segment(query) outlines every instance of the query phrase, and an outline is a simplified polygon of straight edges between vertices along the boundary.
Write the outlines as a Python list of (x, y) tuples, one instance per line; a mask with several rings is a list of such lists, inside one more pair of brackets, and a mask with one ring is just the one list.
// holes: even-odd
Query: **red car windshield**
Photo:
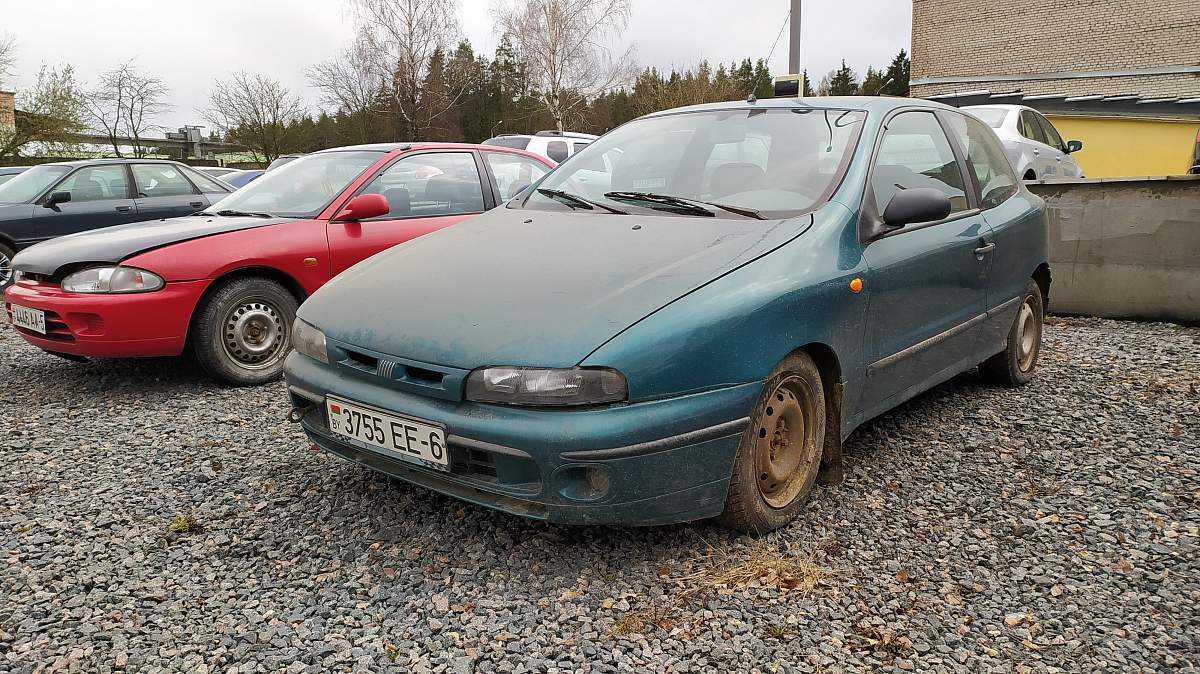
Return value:
[(334, 151), (314, 154), (299, 158), (264, 174), (256, 180), (209, 207), (208, 212), (226, 211), (260, 213), (280, 217), (309, 218), (317, 215), (352, 182), (383, 156), (383, 151)]

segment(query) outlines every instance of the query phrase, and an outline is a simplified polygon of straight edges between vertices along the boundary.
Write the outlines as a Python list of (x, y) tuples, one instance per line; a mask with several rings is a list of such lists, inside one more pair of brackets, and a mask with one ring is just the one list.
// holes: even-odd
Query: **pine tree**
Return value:
[(841, 96), (854, 95), (858, 93), (857, 75), (846, 64), (843, 59), (841, 67), (831, 74), (829, 84), (829, 95), (836, 96)]
[(883, 93), (890, 95), (907, 97), (909, 93), (910, 71), (910, 58), (905, 50), (901, 49), (888, 68), (885, 74), (885, 79), (891, 80), (884, 88)]

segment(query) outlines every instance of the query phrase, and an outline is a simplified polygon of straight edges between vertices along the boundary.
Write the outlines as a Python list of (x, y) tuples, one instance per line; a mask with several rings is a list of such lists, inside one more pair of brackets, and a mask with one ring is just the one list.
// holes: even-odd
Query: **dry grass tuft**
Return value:
[(177, 515), (172, 518), (167, 527), (168, 533), (181, 534), (200, 530), (200, 526), (196, 518), (191, 515)]
[(625, 613), (616, 619), (610, 634), (624, 636), (631, 634), (645, 634), (656, 628), (665, 632), (670, 632), (674, 624), (666, 608), (653, 604), (647, 607)]
[(746, 549), (719, 548), (709, 555), (706, 565), (698, 571), (678, 579), (684, 585), (683, 596), (707, 590), (727, 594), (751, 588), (776, 588), (782, 591), (796, 591), (807, 594), (830, 580), (831, 573), (819, 565), (816, 560), (818, 550), (815, 546), (806, 554), (782, 551), (776, 546), (760, 541)]

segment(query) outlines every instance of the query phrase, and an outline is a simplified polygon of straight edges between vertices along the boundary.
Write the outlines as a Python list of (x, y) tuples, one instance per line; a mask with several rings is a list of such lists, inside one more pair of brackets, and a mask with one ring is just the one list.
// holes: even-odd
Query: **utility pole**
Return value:
[(789, 44), (790, 48), (789, 67), (790, 74), (801, 74), (800, 55), (801, 29), (801, 0), (790, 0), (791, 4), (790, 17), (790, 39)]

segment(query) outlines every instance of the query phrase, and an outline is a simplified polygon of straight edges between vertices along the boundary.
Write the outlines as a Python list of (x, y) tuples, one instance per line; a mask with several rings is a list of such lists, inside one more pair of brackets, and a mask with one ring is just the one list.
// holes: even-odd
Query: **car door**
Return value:
[(506, 202), (542, 178), (550, 169), (546, 164), (527, 156), (506, 152), (485, 151), (481, 153), (495, 192), (497, 203)]
[(1072, 178), (1078, 177), (1079, 173), (1078, 168), (1075, 162), (1066, 151), (1066, 146), (1057, 130), (1047, 118), (1040, 114), (1034, 113), (1037, 121), (1042, 130), (1052, 157), (1054, 170), (1057, 177)]
[(475, 153), (471, 151), (443, 151), (434, 150), (405, 154), (382, 170), (356, 194), (381, 194), (387, 199), (390, 209), (389, 214), (376, 218), (353, 222), (330, 221), (328, 225), (331, 271), (335, 275), (364, 259), (395, 245), (458, 222), (493, 207), (496, 203), (490, 187), (484, 189), (483, 170)]
[[(108, 163), (81, 167), (62, 179), (40, 199), (33, 210), (34, 240), (40, 241), (68, 234), (137, 221), (139, 217), (135, 202), (131, 197), (130, 183), (126, 166), (120, 163)], [(47, 205), (49, 195), (62, 192), (70, 193), (70, 200), (52, 205)]]
[(168, 218), (188, 215), (206, 207), (209, 202), (187, 178), (176, 165), (168, 163), (132, 163), (131, 167), (137, 191), (136, 195), (138, 212), (144, 220)]
[(1018, 125), (1019, 133), (1027, 140), (1033, 159), (1037, 179), (1058, 177), (1058, 168), (1054, 161), (1053, 150), (1042, 126), (1039, 122), (1037, 113), (1031, 110), (1021, 110)]
[(977, 350), (978, 327), (984, 312), (990, 260), (990, 236), (958, 154), (933, 111), (902, 111), (889, 119), (876, 150), (863, 211), (878, 216), (897, 191), (921, 187), (942, 190), (951, 200), (951, 214), (942, 221), (907, 225), (866, 243), (864, 252), (870, 275), (864, 280), (870, 292), (864, 339), (868, 366), (861, 407), (872, 416), (969, 366)]

